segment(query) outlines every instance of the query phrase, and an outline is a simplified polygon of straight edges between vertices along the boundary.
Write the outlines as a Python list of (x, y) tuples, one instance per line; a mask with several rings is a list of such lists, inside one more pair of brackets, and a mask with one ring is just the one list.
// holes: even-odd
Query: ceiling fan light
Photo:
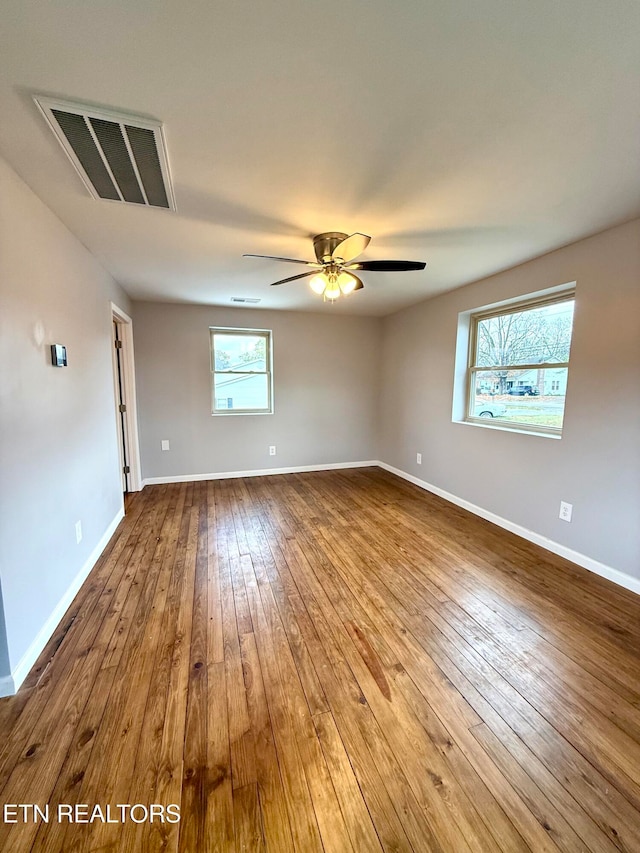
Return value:
[(326, 277), (322, 274), (317, 274), (311, 278), (309, 283), (311, 288), (316, 294), (321, 295), (323, 294), (328, 283)]
[(324, 291), (324, 295), (326, 299), (333, 301), (338, 298), (341, 294), (341, 290), (339, 285), (337, 281), (329, 282)]
[(355, 289), (356, 283), (356, 279), (352, 276), (345, 272), (342, 272), (338, 278), (338, 282), (341, 292), (345, 295), (349, 294)]

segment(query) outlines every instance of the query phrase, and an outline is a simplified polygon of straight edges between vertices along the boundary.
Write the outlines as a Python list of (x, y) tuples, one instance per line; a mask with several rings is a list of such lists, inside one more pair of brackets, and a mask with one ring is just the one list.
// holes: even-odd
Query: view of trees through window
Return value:
[(214, 338), (215, 344), (214, 354), (216, 371), (233, 370), (237, 368), (243, 371), (249, 371), (252, 366), (256, 367), (258, 371), (263, 371), (265, 367), (266, 347), (266, 341), (265, 337), (230, 335), (217, 334)]
[(471, 368), (471, 395), (469, 417), (493, 418), (528, 427), (560, 431), (563, 423), (573, 320), (574, 301), (572, 297), (557, 301), (552, 301), (484, 316), (479, 314), (473, 321), (474, 358)]

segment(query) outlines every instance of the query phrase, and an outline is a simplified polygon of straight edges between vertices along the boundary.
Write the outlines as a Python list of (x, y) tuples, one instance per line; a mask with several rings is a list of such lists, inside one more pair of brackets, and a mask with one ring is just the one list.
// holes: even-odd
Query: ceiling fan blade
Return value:
[(272, 283), (271, 286), (274, 286), (293, 281), (316, 274), (316, 270), (312, 270), (307, 272), (287, 278), (277, 281)]
[(364, 252), (372, 237), (356, 232), (343, 240), (334, 249), (332, 255), (332, 259), (339, 259), (343, 262), (349, 262)]
[(344, 267), (349, 273), (353, 270), (378, 271), (399, 271), (422, 270), (426, 267), (426, 262), (421, 262), (397, 260), (381, 260), (379, 261), (366, 261), (350, 264)]
[(243, 257), (247, 257), (267, 259), (285, 262), (293, 263), (302, 264), (313, 267), (317, 269), (322, 268), (322, 265), (316, 262), (311, 262), (303, 260), (271, 256), (258, 255), (254, 254), (243, 254)]

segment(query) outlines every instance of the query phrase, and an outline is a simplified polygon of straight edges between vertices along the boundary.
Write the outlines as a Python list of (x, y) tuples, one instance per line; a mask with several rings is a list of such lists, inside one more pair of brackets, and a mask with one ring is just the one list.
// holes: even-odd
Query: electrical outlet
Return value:
[(571, 522), (572, 516), (573, 505), (567, 502), (561, 501), (560, 503), (559, 518), (564, 521)]
[(76, 539), (77, 544), (81, 544), (80, 543), (82, 539), (82, 525), (80, 520), (78, 521), (77, 521), (75, 525)]
[(271, 456), (275, 456), (276, 454), (276, 446), (269, 446), (269, 455)]
[(169, 451), (170, 449), (170, 444), (169, 440), (161, 440), (161, 450), (164, 451)]
[(417, 464), (421, 465), (422, 463), (422, 454), (418, 452), (416, 455), (416, 460)]

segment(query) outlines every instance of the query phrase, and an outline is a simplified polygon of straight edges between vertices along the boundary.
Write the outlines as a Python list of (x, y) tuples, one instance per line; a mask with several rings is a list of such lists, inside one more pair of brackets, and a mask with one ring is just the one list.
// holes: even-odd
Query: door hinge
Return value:
[(130, 466), (126, 465), (128, 466), (123, 466), (123, 473), (125, 474), (129, 474), (130, 472)]
[(122, 347), (122, 341), (118, 340), (115, 340), (114, 343), (115, 348), (117, 349), (121, 349)]
[(124, 413), (127, 411), (126, 406), (125, 404), (119, 404), (119, 406), (118, 408), (120, 413)]

